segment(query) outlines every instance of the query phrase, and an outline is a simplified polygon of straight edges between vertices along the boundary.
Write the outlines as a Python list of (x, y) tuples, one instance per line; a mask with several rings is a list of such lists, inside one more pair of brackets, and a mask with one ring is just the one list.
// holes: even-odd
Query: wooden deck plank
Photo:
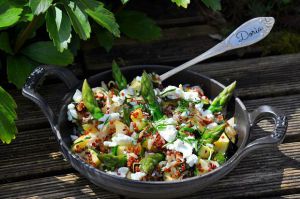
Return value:
[[(188, 198), (197, 198), (201, 196), (201, 198), (225, 198), (229, 197), (239, 198), (243, 198), (274, 196), (274, 194), (281, 195), (300, 191), (300, 142), (288, 143), (280, 145), (279, 149), (266, 149), (258, 151), (242, 161), (237, 168), (233, 170), (230, 174), (205, 190), (192, 195)], [(115, 197), (115, 195), (104, 192), (99, 188), (94, 186), (85, 179), (76, 173), (68, 173), (70, 174), (57, 175), (53, 176), (22, 181), (3, 184), (0, 185), (0, 193), (3, 198), (14, 197), (57, 197), (95, 197), (100, 196), (111, 197)]]
[[(0, 144), (0, 182), (25, 178), (42, 174), (51, 173), (71, 169), (71, 167), (67, 162), (63, 161), (63, 158), (60, 153), (53, 134), (49, 128), (45, 128), (45, 129), (22, 131), (17, 135), (17, 139), (12, 144), (8, 145)], [(299, 128), (300, 118), (300, 95), (295, 95), (293, 96), (289, 96), (286, 100), (285, 97), (281, 97), (251, 100), (245, 102), (246, 106), (251, 110), (256, 109), (259, 105), (268, 104), (280, 108), (285, 111), (289, 119), (289, 125), (286, 140), (288, 142), (300, 141), (300, 132)], [(255, 127), (252, 133), (253, 137), (258, 137), (267, 132), (272, 131), (273, 127), (271, 123), (267, 121), (259, 123), (258, 127)]]
[(54, 176), (23, 181), (12, 183), (8, 183), (0, 186), (0, 194), (1, 198), (41, 198), (65, 198), (69, 197), (82, 198), (95, 198), (112, 199), (121, 198), (117, 195), (109, 192), (97, 187), (91, 183), (89, 184), (87, 180), (75, 174), (67, 174), (58, 176)]
[(235, 61), (220, 62), (205, 64), (201, 64), (191, 67), (191, 70), (204, 74), (221, 82), (227, 84), (235, 80), (237, 81), (237, 92), (239, 97), (246, 98), (255, 98), (269, 96), (283, 95), (300, 93), (300, 54), (288, 54), (290, 55), (273, 56)]

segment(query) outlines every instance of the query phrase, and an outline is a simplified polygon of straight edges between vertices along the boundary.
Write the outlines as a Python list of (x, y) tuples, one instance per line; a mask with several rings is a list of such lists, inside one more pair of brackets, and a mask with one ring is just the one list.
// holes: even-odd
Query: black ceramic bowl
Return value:
[[(28, 79), (23, 89), (23, 95), (36, 103), (42, 110), (47, 117), (65, 158), (70, 162), (73, 167), (92, 182), (100, 187), (112, 192), (122, 195), (141, 198), (173, 198), (188, 195), (203, 189), (210, 184), (220, 179), (236, 167), (240, 160), (256, 149), (268, 147), (274, 147), (283, 141), (286, 133), (287, 125), (287, 120), (285, 115), (277, 109), (269, 106), (261, 106), (249, 114), (244, 105), (239, 98), (233, 97), (227, 108), (227, 114), (232, 114), (236, 117), (238, 136), (237, 151), (225, 164), (209, 173), (199, 176), (172, 182), (165, 182), (161, 181), (157, 182), (153, 181), (146, 182), (142, 181), (135, 181), (110, 175), (87, 164), (83, 161), (75, 154), (71, 152), (70, 147), (72, 142), (70, 136), (70, 132), (72, 132), (72, 124), (67, 119), (67, 106), (71, 101), (76, 88), (81, 89), (82, 82), (77, 79), (70, 71), (66, 69), (46, 66), (42, 66), (35, 69)], [(40, 80), (47, 75), (53, 75), (57, 76), (64, 81), (70, 90), (63, 100), (58, 117), (56, 117), (48, 105), (44, 100), (36, 91), (36, 86)], [(208, 97), (213, 98), (225, 87), (216, 81), (203, 75), (186, 70), (173, 76), (165, 81), (163, 85), (174, 85), (183, 84), (200, 85)], [(249, 136), (251, 127), (259, 121), (267, 118), (272, 118), (275, 122), (274, 132), (268, 136), (260, 138), (248, 143)], [(122, 71), (129, 81), (136, 76), (141, 74), (143, 70), (156, 73), (161, 74), (171, 69), (171, 67), (155, 65), (149, 66), (141, 66), (122, 67)], [(100, 86), (101, 81), (107, 81), (112, 80), (111, 70), (94, 75), (87, 80), (92, 87)]]

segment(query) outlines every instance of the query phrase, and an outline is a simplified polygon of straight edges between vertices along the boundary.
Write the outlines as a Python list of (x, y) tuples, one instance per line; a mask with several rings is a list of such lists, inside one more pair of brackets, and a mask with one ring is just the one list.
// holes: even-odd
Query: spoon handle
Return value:
[(267, 36), (270, 32), (276, 20), (272, 17), (257, 17), (259, 18), (254, 18), (246, 22), (240, 26), (233, 32), (224, 40), (202, 54), (183, 64), (165, 73), (160, 76), (161, 81), (162, 81), (187, 68), (200, 62), (212, 57), (223, 53), (230, 50), (247, 46), (251, 45), (261, 40)]

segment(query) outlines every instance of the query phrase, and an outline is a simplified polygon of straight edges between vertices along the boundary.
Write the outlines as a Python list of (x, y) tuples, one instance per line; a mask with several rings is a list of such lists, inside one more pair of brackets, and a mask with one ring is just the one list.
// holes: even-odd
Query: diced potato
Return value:
[(88, 142), (91, 138), (91, 135), (89, 134), (85, 134), (87, 135), (83, 135), (79, 137), (79, 138), (75, 140), (73, 145), (72, 147), (72, 151), (77, 152), (75, 151), (80, 151), (84, 149), (88, 143)]
[(132, 121), (136, 124), (136, 126), (139, 131), (141, 130), (145, 127), (147, 123), (146, 124), (145, 119), (143, 115), (142, 110), (143, 109), (139, 108), (135, 110), (131, 113), (130, 117)]
[(118, 120), (116, 120), (115, 122), (114, 120), (115, 130), (116, 128), (116, 133), (126, 134), (129, 130), (129, 127), (125, 124)]
[(234, 143), (236, 142), (236, 137), (237, 133), (233, 127), (231, 126), (227, 126), (225, 129), (226, 134), (230, 140)]
[(214, 149), (208, 146), (204, 145), (203, 147), (202, 145), (198, 153), (199, 157), (203, 159), (207, 159), (213, 154), (214, 150)]
[(166, 181), (172, 181), (177, 180), (177, 178), (173, 178), (169, 172), (164, 172), (163, 177), (165, 182)]
[(87, 123), (89, 124), (83, 124), (82, 126), (83, 130), (89, 133), (94, 133), (98, 131), (98, 129), (94, 126), (96, 125), (91, 124)]
[(117, 146), (117, 155), (123, 155), (126, 153), (124, 153), (128, 147), (129, 146)]
[(100, 161), (99, 156), (98, 158), (98, 153), (94, 150), (93, 149), (89, 149), (89, 151), (91, 155), (91, 160), (94, 166), (97, 167), (99, 166), (101, 162)]
[(215, 149), (216, 151), (222, 153), (226, 153), (227, 150), (230, 142), (229, 138), (227, 137), (225, 133), (222, 133), (222, 134), (219, 139), (215, 142), (214, 141)]
[[(219, 166), (218, 162), (214, 161), (207, 160), (201, 159), (199, 159), (198, 166), (196, 168), (195, 174), (197, 175), (201, 175), (206, 173), (218, 167), (219, 167)], [(199, 168), (200, 166), (200, 170)]]
[(139, 93), (141, 89), (141, 82), (139, 81), (137, 81), (136, 77), (131, 83), (130, 87), (135, 90), (135, 92)]

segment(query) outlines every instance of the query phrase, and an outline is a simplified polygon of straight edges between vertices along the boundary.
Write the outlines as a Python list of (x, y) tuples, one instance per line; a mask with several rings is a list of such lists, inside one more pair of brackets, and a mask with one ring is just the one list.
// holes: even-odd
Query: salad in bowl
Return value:
[(113, 63), (112, 69), (114, 81), (102, 82), (99, 87), (91, 88), (87, 80), (83, 81), (82, 90), (77, 89), (73, 96), (73, 100), (68, 106), (67, 116), (69, 121), (74, 123), (74, 131), (71, 136), (73, 143), (70, 149), (88, 164), (109, 174), (134, 180), (149, 181), (173, 181), (205, 174), (221, 166), (235, 152), (238, 136), (235, 127), (235, 118), (226, 118), (225, 111), (227, 103), (231, 97), (236, 85), (235, 81), (227, 87), (214, 99), (209, 99), (199, 85), (187, 85), (183, 84), (163, 86), (158, 75), (153, 73), (149, 74), (145, 72), (128, 83), (117, 64)]

